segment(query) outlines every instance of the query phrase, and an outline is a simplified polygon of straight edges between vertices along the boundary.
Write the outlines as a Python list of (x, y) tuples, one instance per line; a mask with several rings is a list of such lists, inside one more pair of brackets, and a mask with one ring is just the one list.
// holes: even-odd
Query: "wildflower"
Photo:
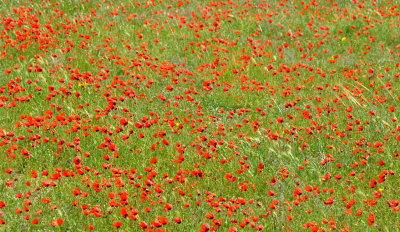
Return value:
[(369, 221), (369, 226), (372, 226), (373, 222), (374, 224), (375, 218), (375, 217), (373, 213), (371, 212), (370, 211), (369, 217), (367, 219), (368, 223)]
[(38, 224), (39, 223), (39, 219), (38, 218), (34, 218), (31, 222), (33, 224)]

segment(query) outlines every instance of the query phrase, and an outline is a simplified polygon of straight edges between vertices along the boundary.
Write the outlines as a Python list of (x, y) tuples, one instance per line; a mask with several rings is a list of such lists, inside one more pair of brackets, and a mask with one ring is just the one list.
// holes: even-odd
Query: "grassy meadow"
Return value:
[(400, 107), (400, 2), (379, 0), (285, 0), (277, 1), (255, 0), (198, 1), (192, 0), (119, 0), (54, 0), (0, 1), (0, 231), (301, 231), (400, 231), (400, 155), (399, 151), (400, 137), (399, 111)]

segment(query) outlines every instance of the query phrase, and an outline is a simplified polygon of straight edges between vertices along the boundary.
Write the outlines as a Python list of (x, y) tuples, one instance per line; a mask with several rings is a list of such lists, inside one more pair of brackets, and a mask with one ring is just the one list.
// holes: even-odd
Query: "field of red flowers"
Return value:
[(400, 231), (400, 127), (398, 115), (400, 107), (400, 3), (395, 1), (333, 0), (242, 0), (201, 1), (187, 0), (82, 0), (0, 1), (0, 231), (254, 231)]

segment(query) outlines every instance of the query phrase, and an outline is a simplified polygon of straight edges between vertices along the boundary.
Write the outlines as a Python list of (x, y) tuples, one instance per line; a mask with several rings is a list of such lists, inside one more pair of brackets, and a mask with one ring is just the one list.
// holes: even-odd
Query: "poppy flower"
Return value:
[(269, 196), (274, 196), (277, 194), (271, 190), (269, 190), (268, 193)]
[(124, 118), (123, 118), (121, 119), (120, 120), (120, 125), (125, 126), (128, 124), (128, 119)]
[(114, 222), (113, 225), (115, 228), (120, 228), (122, 226), (122, 222), (118, 221), (116, 222)]
[(174, 206), (170, 203), (168, 203), (164, 205), (165, 211), (168, 211), (172, 209), (173, 207)]
[(59, 226), (63, 224), (63, 219), (56, 219), (52, 221), (51, 224), (53, 226)]
[(33, 224), (38, 224), (39, 223), (39, 219), (38, 218), (34, 218), (31, 222)]
[(272, 185), (275, 185), (277, 181), (276, 177), (273, 177), (270, 181), (271, 186)]
[(89, 230), (95, 230), (95, 227), (92, 225), (94, 224), (90, 225), (86, 225), (86, 228)]
[(211, 228), (209, 224), (207, 223), (204, 224), (200, 226), (200, 231), (203, 232), (209, 231)]
[(139, 224), (141, 228), (142, 226), (142, 229), (147, 229), (148, 228), (148, 224), (144, 221), (141, 221)]
[(323, 202), (327, 205), (334, 203), (333, 197), (331, 197), (329, 198)]
[(182, 221), (181, 217), (176, 217), (178, 218), (174, 218), (174, 221), (178, 224), (180, 224)]
[(367, 219), (367, 220), (369, 224), (369, 226), (373, 226), (372, 225), (375, 221), (375, 217), (373, 213), (371, 211)]

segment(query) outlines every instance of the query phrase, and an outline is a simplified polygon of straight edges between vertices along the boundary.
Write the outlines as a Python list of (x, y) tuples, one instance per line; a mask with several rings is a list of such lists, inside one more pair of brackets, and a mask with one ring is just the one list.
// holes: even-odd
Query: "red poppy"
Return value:
[(332, 197), (328, 198), (328, 199), (323, 202), (328, 205), (334, 203), (333, 197)]
[(141, 221), (139, 224), (142, 228), (143, 229), (147, 229), (148, 227), (147, 223), (145, 221)]
[(150, 164), (154, 164), (157, 163), (157, 159), (158, 161), (157, 157), (154, 157), (150, 160)]
[(367, 219), (368, 223), (369, 221), (369, 226), (372, 226), (373, 222), (374, 224), (375, 218), (375, 217), (373, 213), (371, 211)]
[(56, 220), (52, 220), (51, 225), (54, 226), (59, 226), (63, 224), (63, 219), (54, 219)]
[(174, 218), (174, 221), (178, 224), (180, 224), (182, 221), (181, 217), (177, 217), (179, 218)]
[(33, 224), (38, 224), (39, 223), (39, 219), (38, 218), (34, 218), (31, 222)]
[(116, 222), (114, 222), (113, 225), (115, 228), (120, 228), (122, 226), (122, 222), (118, 221)]
[(128, 123), (128, 119), (124, 118), (122, 118), (121, 120), (120, 118), (120, 123), (122, 126), (126, 126)]

